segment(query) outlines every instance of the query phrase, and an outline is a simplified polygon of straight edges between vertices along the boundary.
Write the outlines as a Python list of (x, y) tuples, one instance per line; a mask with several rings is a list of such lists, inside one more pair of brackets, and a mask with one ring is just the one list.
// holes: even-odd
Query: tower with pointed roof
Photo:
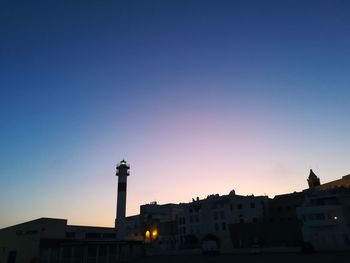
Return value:
[(313, 169), (310, 169), (310, 173), (307, 180), (309, 187), (309, 188), (313, 188), (319, 186), (320, 186), (320, 180), (312, 170)]

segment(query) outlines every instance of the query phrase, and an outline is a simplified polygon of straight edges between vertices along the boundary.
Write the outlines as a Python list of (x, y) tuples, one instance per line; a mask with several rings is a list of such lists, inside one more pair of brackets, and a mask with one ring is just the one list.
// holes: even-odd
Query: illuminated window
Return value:
[(152, 232), (152, 239), (156, 239), (158, 235), (158, 232), (155, 228)]
[(148, 229), (145, 234), (145, 238), (148, 239), (150, 239), (150, 232)]
[(335, 220), (339, 219), (338, 218), (338, 217), (335, 212), (332, 212), (327, 215), (328, 219)]

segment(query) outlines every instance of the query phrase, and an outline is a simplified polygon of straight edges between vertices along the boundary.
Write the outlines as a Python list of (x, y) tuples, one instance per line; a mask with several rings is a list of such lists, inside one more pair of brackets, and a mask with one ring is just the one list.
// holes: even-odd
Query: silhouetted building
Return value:
[(21, 262), (30, 262), (35, 259), (38, 260), (41, 252), (40, 245), (43, 239), (64, 239), (66, 235), (66, 228), (67, 220), (61, 219), (42, 218), (24, 223), (1, 229), (0, 232), (0, 262), (6, 262), (10, 263)]
[(320, 180), (312, 170), (313, 169), (310, 169), (310, 173), (308, 178), (307, 180), (309, 188), (313, 188), (319, 186), (320, 186)]
[(268, 201), (268, 214), (267, 221), (272, 223), (283, 222), (290, 222), (298, 220), (296, 209), (298, 206), (302, 205), (305, 199), (306, 192), (296, 192), (292, 193), (277, 195)]
[(344, 187), (342, 188), (350, 188), (350, 175), (345, 175), (340, 179), (332, 181), (327, 183), (322, 184), (317, 188), (321, 189), (325, 189), (338, 188)]
[(272, 199), (269, 198), (266, 205), (266, 211), (263, 220), (246, 222), (239, 224), (234, 224), (230, 225), (231, 234), (233, 246), (235, 248), (250, 248), (255, 245), (259, 245), (263, 248), (300, 246), (302, 242), (301, 224), (297, 217), (296, 211), (296, 207), (302, 204), (304, 200), (304, 193), (296, 192), (295, 193), (285, 194), (276, 196)]
[(122, 160), (116, 168), (116, 174), (118, 177), (118, 184), (117, 205), (117, 211), (116, 216), (115, 225), (117, 232), (117, 237), (120, 241), (121, 240), (125, 239), (125, 232), (126, 224), (125, 219), (126, 209), (126, 205), (127, 183), (127, 176), (129, 176), (129, 171), (130, 167), (125, 160)]
[[(145, 241), (149, 242), (161, 249), (176, 249), (200, 247), (201, 241), (210, 235), (219, 241), (221, 251), (228, 251), (233, 248), (232, 243), (232, 233), (229, 229), (229, 225), (234, 224), (241, 224), (252, 222), (261, 222), (265, 220), (268, 196), (243, 196), (237, 195), (232, 190), (229, 195), (210, 195), (203, 199), (195, 198), (191, 203), (169, 204), (160, 205), (155, 202), (141, 206), (140, 211), (140, 216), (141, 232), (144, 232)], [(158, 236), (151, 237), (155, 230)]]
[(140, 215), (132, 215), (134, 216), (129, 216), (125, 218), (125, 240), (143, 241), (144, 239), (144, 234), (141, 230), (141, 228), (142, 224)]
[(115, 228), (82, 226), (67, 225), (67, 220), (63, 219), (42, 218), (5, 228), (0, 230), (0, 262), (16, 263), (27, 262), (55, 263), (78, 262), (93, 262), (97, 263), (108, 262), (115, 262), (119, 260), (131, 259), (140, 257), (144, 254), (142, 242), (124, 242), (116, 240)]
[(153, 203), (142, 205), (140, 206), (140, 210), (141, 230), (144, 234), (146, 244), (151, 242), (157, 246), (161, 249), (175, 249), (177, 246), (177, 242), (176, 238), (177, 232), (177, 219), (183, 208), (181, 204), (166, 204), (160, 205), (155, 202), (151, 202)]
[(325, 189), (337, 188), (342, 187), (346, 188), (350, 188), (350, 174), (344, 176), (340, 179), (332, 181), (322, 184), (320, 183), (320, 179), (310, 168), (310, 173), (307, 180), (308, 181), (309, 189), (314, 189), (314, 188), (326, 190)]
[(298, 214), (303, 223), (302, 228), (303, 237), (304, 241), (309, 243), (317, 250), (350, 250), (350, 188), (336, 188), (326, 190), (316, 189), (313, 191), (308, 191), (305, 201), (298, 209), (297, 207)]
[(204, 199), (194, 198), (190, 203), (170, 204), (159, 205), (155, 202), (140, 206), (140, 215), (125, 217), (126, 208), (127, 180), (130, 167), (124, 159), (116, 166), (118, 179), (117, 209), (115, 223), (115, 227), (99, 227), (67, 225), (67, 220), (61, 219), (42, 218), (6, 228), (0, 230), (0, 262), (14, 263), (19, 262), (28, 262), (38, 260), (46, 263), (81, 262), (113, 262), (143, 255), (145, 247), (156, 249), (168, 249), (199, 248), (203, 240), (215, 240), (221, 251), (229, 251), (235, 248), (249, 248), (257, 244), (265, 248), (282, 247), (300, 247), (304, 242), (308, 242), (319, 250), (350, 249), (350, 175), (344, 176), (340, 179), (321, 185), (320, 180), (311, 169), (308, 178), (309, 188), (301, 192), (278, 195), (271, 199), (266, 196), (245, 196), (237, 195), (233, 189), (228, 195), (209, 195)]
[(253, 222), (261, 222), (265, 220), (268, 197), (266, 196), (246, 196), (236, 195), (234, 190), (227, 195), (210, 195), (205, 199), (200, 200), (199, 198), (193, 199), (192, 203), (183, 204), (183, 212), (179, 215), (178, 222), (178, 232), (177, 239), (182, 246), (188, 246), (188, 240), (192, 240), (197, 239), (199, 242), (209, 235), (214, 237), (219, 241), (221, 251), (228, 251), (232, 249), (234, 240), (237, 236), (236, 233), (229, 230), (229, 225), (239, 224), (240, 225)]

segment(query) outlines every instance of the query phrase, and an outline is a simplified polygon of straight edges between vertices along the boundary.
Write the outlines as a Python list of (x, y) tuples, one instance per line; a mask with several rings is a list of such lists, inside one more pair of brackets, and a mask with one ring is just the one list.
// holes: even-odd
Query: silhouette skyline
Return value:
[(348, 160), (349, 101), (350, 41), (350, 3), (343, 1), (158, 1), (117, 1), (51, 2), (43, 1), (22, 3), (3, 1), (0, 5), (0, 84), (1, 88), (0, 105), (1, 126), (0, 131), (0, 228), (40, 217), (69, 218), (70, 224), (114, 226), (116, 191), (115, 163), (124, 158), (133, 165), (133, 176), (128, 179), (127, 215), (138, 214), (140, 205), (154, 201), (161, 203), (189, 202), (194, 196), (204, 197), (210, 194), (226, 194), (233, 189), (240, 195), (273, 195), (307, 189), (306, 173), (310, 168), (326, 183), (349, 173)]
[(310, 187), (300, 192), (287, 193), (270, 198), (266, 196), (238, 195), (232, 189), (228, 195), (208, 195), (206, 199), (193, 198), (191, 202), (176, 204), (160, 204), (153, 202), (140, 206), (140, 214), (128, 217), (125, 216), (127, 186), (127, 178), (130, 174), (130, 165), (123, 159), (116, 167), (116, 174), (118, 178), (117, 199), (115, 227), (104, 227), (72, 225), (65, 219), (43, 217), (5, 228), (0, 229), (0, 246), (3, 248), (0, 255), (0, 260), (10, 263), (21, 262), (70, 262), (74, 261), (87, 262), (115, 262), (128, 259), (146, 259), (153, 255), (167, 255), (171, 257), (175, 255), (218, 255), (222, 253), (232, 256), (243, 253), (260, 254), (281, 252), (281, 256), (286, 253), (298, 254), (336, 251), (337, 255), (343, 257), (350, 246), (349, 227), (350, 175), (346, 175), (337, 180), (321, 184), (320, 179), (311, 169), (307, 181)]

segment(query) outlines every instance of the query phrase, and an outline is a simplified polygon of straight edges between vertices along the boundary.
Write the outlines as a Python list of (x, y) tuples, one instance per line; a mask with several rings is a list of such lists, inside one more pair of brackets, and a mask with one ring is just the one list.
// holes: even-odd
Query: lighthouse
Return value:
[(116, 170), (116, 176), (118, 176), (118, 184), (117, 203), (117, 207), (115, 225), (117, 232), (117, 237), (120, 241), (121, 240), (125, 239), (125, 222), (126, 208), (126, 204), (127, 176), (129, 176), (129, 171), (130, 167), (128, 163), (124, 160), (123, 160), (117, 165)]

